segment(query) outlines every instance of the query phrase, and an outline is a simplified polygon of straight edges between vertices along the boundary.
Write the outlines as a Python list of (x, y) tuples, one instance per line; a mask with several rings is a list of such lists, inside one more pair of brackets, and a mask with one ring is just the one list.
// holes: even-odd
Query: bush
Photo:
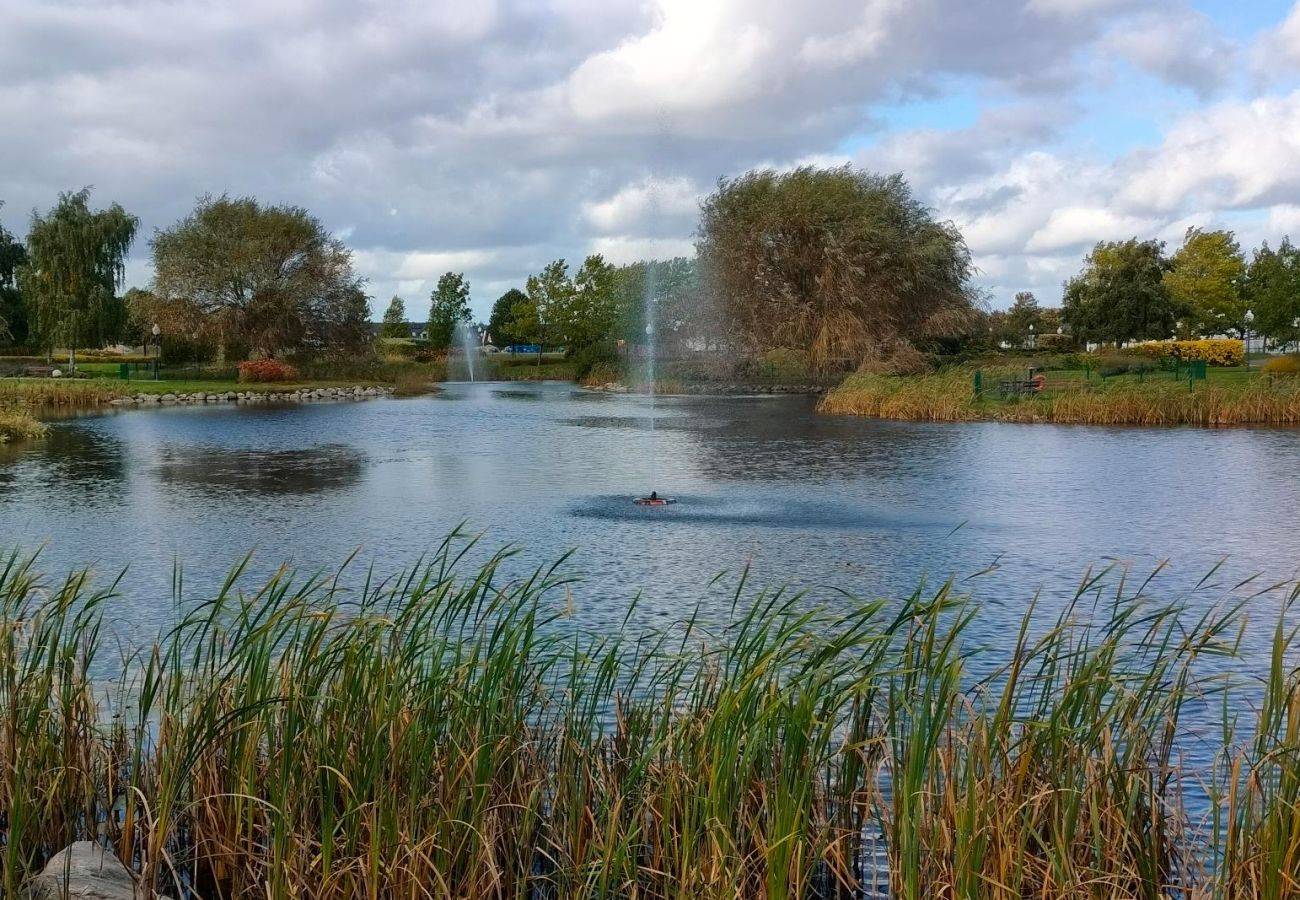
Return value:
[(1049, 332), (1037, 336), (1035, 340), (1035, 347), (1038, 351), (1046, 353), (1066, 353), (1077, 349), (1078, 345), (1073, 336)]
[(1234, 339), (1204, 339), (1183, 341), (1155, 341), (1140, 343), (1133, 348), (1134, 352), (1157, 359), (1172, 359), (1180, 362), (1201, 361), (1214, 366), (1236, 366), (1242, 364), (1244, 357), (1244, 346), (1242, 341)]
[(1285, 356), (1273, 357), (1266, 361), (1262, 367), (1262, 371), (1271, 375), (1300, 376), (1300, 353)]
[[(619, 366), (619, 357), (615, 347), (607, 343), (598, 343), (572, 351), (569, 355), (570, 360), (574, 366), (575, 378), (581, 380), (585, 379), (596, 369), (617, 371)], [(606, 380), (611, 381), (619, 380), (618, 376)]]
[(298, 371), (292, 366), (277, 359), (261, 359), (239, 363), (239, 381), (249, 383), (284, 382), (295, 381), (298, 377)]
[(1156, 365), (1152, 360), (1134, 356), (1124, 356), (1116, 355), (1101, 358), (1098, 362), (1097, 367), (1098, 372), (1103, 378), (1127, 374), (1138, 374), (1152, 371), (1156, 369)]
[(164, 335), (161, 340), (161, 360), (164, 365), (170, 365), (194, 363), (208, 363), (216, 360), (219, 351), (216, 343), (212, 341), (181, 336), (168, 336)]

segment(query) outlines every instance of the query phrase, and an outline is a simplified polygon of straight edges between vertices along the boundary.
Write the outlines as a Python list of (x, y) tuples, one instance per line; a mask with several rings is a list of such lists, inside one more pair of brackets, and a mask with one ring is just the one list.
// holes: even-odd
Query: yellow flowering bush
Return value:
[(1177, 360), (1182, 362), (1201, 361), (1214, 366), (1236, 366), (1242, 364), (1244, 357), (1244, 348), (1242, 340), (1232, 339), (1202, 339), (1196, 340), (1151, 341), (1138, 344), (1133, 348), (1136, 352), (1156, 358)]

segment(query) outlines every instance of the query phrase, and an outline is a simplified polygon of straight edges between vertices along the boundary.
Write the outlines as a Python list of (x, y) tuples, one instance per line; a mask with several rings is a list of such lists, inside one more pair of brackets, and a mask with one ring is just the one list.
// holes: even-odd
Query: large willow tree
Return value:
[(704, 203), (697, 245), (700, 261), (739, 340), (757, 351), (780, 346), (808, 351), (810, 363), (818, 369), (859, 362), (899, 342), (945, 334), (963, 325), (972, 308), (970, 252), (954, 225), (936, 220), (899, 175), (883, 176), (846, 167), (827, 169), (804, 167), (785, 173), (758, 170), (721, 183)]
[(140, 221), (117, 204), (97, 212), (89, 210), (90, 189), (86, 188), (74, 193), (61, 193), (58, 204), (45, 215), (34, 213), (27, 241), (26, 260), (19, 273), (19, 285), (28, 312), (29, 340), (51, 353), (57, 345), (69, 348), (71, 365), (75, 367), (75, 353), (78, 346), (98, 346), (117, 337), (125, 321), (125, 310), (115, 291), (123, 281), (125, 260), (138, 229)]

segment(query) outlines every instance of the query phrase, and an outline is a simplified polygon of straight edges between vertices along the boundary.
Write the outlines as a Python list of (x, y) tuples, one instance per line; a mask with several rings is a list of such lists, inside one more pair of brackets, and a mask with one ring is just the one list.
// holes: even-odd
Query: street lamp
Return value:
[(1255, 318), (1253, 311), (1248, 309), (1245, 314), (1244, 345), (1243, 354), (1244, 368), (1248, 371), (1250, 367), (1249, 360), (1249, 356), (1251, 333), (1250, 327)]
[(1029, 337), (1029, 349), (1035, 349), (1036, 345), (1035, 334), (1035, 327), (1033, 323), (1030, 323), (1028, 327)]
[(154, 371), (154, 381), (159, 380), (159, 369), (161, 349), (161, 344), (160, 340), (161, 330), (159, 325), (155, 323), (150, 330), (153, 337), (156, 349)]

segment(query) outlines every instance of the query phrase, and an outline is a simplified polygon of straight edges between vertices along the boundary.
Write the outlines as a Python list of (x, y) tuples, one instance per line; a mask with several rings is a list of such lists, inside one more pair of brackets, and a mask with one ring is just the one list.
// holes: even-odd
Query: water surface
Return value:
[[(287, 560), (304, 569), (332, 568), (352, 551), (384, 574), (414, 562), (460, 522), (483, 536), (484, 551), (514, 544), (524, 551), (511, 564), (516, 574), (574, 549), (569, 567), (585, 579), (575, 596), (580, 619), (598, 628), (618, 624), (638, 594), (637, 616), (653, 621), (679, 618), (697, 604), (726, 609), (740, 572), (749, 570), (751, 583), (808, 590), (820, 603), (849, 603), (841, 592), (873, 598), (954, 576), (983, 602), (980, 636), (1002, 645), (1035, 592), (1048, 612), (1065, 602), (1088, 567), (1114, 562), (1144, 576), (1168, 559), (1156, 589), (1177, 597), (1224, 559), (1228, 560), (1194, 602), (1211, 603), (1245, 576), (1260, 574), (1271, 582), (1294, 579), (1300, 556), (1300, 431), (1093, 428), (1080, 426), (896, 423), (816, 415), (812, 398), (660, 398), (656, 438), (658, 483), (651, 485), (647, 399), (586, 392), (566, 384), (478, 384), (452, 384), (434, 398), (298, 405), (177, 407), (98, 414), (53, 423), (50, 438), (0, 455), (0, 546), (43, 547), (44, 568), (53, 573), (88, 564), (106, 578), (129, 566), (114, 616), (124, 629), (154, 629), (171, 614), (172, 563), (183, 562), (187, 595), (210, 590), (234, 561), (255, 548), (259, 573)], [(630, 498), (653, 488), (679, 501), (667, 509), (636, 508)], [(1268, 613), (1280, 602), (1270, 595), (1256, 602)]]

